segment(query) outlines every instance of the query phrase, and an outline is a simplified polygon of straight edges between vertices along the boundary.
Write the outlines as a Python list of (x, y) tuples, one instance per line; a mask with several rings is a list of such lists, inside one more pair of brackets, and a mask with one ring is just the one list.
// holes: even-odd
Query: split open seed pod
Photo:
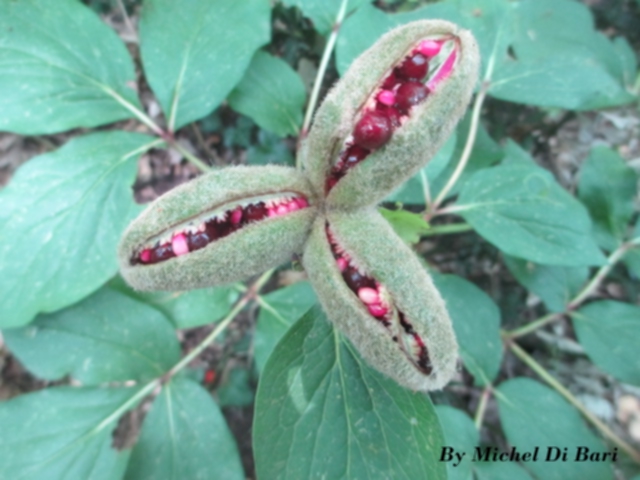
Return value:
[(451, 322), (443, 300), (427, 273), (415, 255), (397, 236), (385, 220), (374, 210), (362, 210), (357, 212), (331, 212), (316, 219), (304, 251), (303, 263), (327, 316), (351, 341), (368, 363), (406, 387), (416, 390), (441, 389), (455, 374), (458, 349)]
[(292, 168), (276, 166), (258, 167), (232, 167), (211, 172), (177, 187), (150, 204), (125, 232), (119, 248), (119, 260), (122, 274), (126, 281), (138, 290), (180, 290), (206, 287), (245, 279), (290, 259), (292, 254), (301, 250), (316, 213), (316, 202), (309, 184), (305, 177)]
[(327, 194), (327, 206), (335, 208), (353, 208), (373, 205), (385, 197), (422, 167), (444, 143), (465, 111), (478, 78), (479, 54), (476, 42), (470, 32), (446, 21), (427, 20), (409, 23), (390, 31), (354, 61), (348, 71), (326, 98), (316, 114), (313, 125), (300, 153), (314, 188), (321, 194)]

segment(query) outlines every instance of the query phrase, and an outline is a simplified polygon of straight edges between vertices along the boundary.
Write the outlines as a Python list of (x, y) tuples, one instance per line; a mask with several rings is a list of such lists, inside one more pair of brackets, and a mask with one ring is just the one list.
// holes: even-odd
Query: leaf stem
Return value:
[(581, 412), (583, 416), (603, 434), (607, 438), (624, 451), (637, 463), (640, 463), (640, 453), (622, 439), (617, 436), (612, 430), (579, 402), (572, 393), (561, 384), (547, 371), (521, 348), (514, 342), (509, 342), (509, 347), (514, 354), (534, 371), (547, 383), (559, 393), (570, 403)]
[(181, 145), (178, 141), (175, 141), (170, 144), (177, 150), (191, 163), (204, 172), (212, 171), (212, 168), (206, 164), (203, 160), (194, 155)]
[(452, 223), (454, 224), (440, 225), (431, 227), (423, 233), (421, 233), (421, 236), (429, 236), (447, 234), (452, 234), (470, 231), (474, 229), (471, 225), (464, 223)]
[(493, 389), (493, 385), (487, 385), (483, 390), (480, 399), (476, 412), (474, 423), (477, 430), (481, 429), (489, 399), (492, 393)]
[(565, 312), (554, 312), (544, 316), (525, 325), (521, 327), (511, 331), (503, 331), (503, 338), (507, 340), (513, 339), (527, 335), (544, 326), (556, 320), (562, 316)]
[(627, 251), (636, 246), (636, 240), (640, 243), (640, 239), (634, 239), (634, 240), (623, 244), (610, 255), (607, 259), (607, 263), (601, 267), (593, 278), (573, 300), (571, 300), (567, 307), (568, 310), (573, 310), (596, 290), (602, 281), (609, 273), (618, 261), (625, 255)]
[(483, 104), (489, 87), (489, 83), (485, 81), (482, 84), (474, 102), (469, 130), (466, 143), (457, 166), (447, 183), (442, 189), (429, 207), (428, 211), (432, 217), (434, 211), (435, 212), (459, 179), (468, 162), (476, 140), (480, 116)]
[(119, 103), (128, 110), (140, 121), (147, 126), (157, 135), (166, 140), (167, 138), (167, 133), (139, 108), (129, 102), (108, 86), (100, 84), (101, 88), (108, 94), (111, 96)]
[(235, 318), (242, 309), (252, 300), (256, 297), (259, 291), (270, 278), (274, 271), (273, 269), (266, 272), (253, 284), (236, 304), (226, 317), (217, 324), (215, 329), (197, 346), (168, 371), (163, 378), (165, 382), (175, 375), (205, 350)]
[[(331, 32), (328, 38), (314, 82), (309, 102), (306, 111), (300, 135), (300, 140), (304, 139), (307, 135), (318, 99), (320, 90), (325, 73), (341, 27), (346, 13), (348, 0), (342, 0)], [(295, 167), (300, 168), (300, 164)]]

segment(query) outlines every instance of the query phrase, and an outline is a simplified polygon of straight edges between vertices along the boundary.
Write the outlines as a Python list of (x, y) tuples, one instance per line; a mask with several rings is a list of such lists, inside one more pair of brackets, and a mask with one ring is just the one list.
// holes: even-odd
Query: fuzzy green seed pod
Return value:
[[(258, 167), (232, 167), (211, 172), (177, 187), (150, 204), (126, 231), (119, 247), (119, 260), (122, 274), (126, 281), (138, 290), (180, 290), (205, 287), (241, 280), (275, 266), (289, 259), (293, 253), (300, 252), (317, 211), (317, 201), (305, 176), (291, 168), (276, 166)], [(203, 238), (207, 239), (198, 247), (193, 246)], [(169, 258), (158, 260), (165, 252)]]
[[(357, 212), (331, 212), (316, 219), (303, 256), (303, 263), (327, 316), (351, 341), (370, 364), (402, 385), (415, 390), (441, 389), (455, 373), (458, 349), (451, 322), (442, 298), (416, 256), (397, 236), (385, 220), (374, 210), (361, 210)], [(417, 342), (423, 342), (428, 357), (422, 358)], [(352, 266), (356, 266), (362, 276), (355, 272)], [(348, 259), (349, 267), (343, 262)]]
[(409, 114), (393, 132), (389, 141), (373, 151), (362, 161), (346, 172), (329, 192), (326, 202), (329, 208), (349, 209), (373, 205), (385, 197), (423, 166), (444, 143), (465, 111), (478, 78), (479, 56), (477, 44), (470, 32), (446, 21), (427, 20), (409, 23), (390, 31), (354, 61), (344, 76), (328, 95), (316, 114), (313, 125), (300, 153), (312, 184), (319, 194), (327, 191), (326, 180), (353, 135), (355, 125), (367, 109), (372, 109), (383, 82), (417, 45), (426, 40), (448, 42), (456, 52), (455, 59), (447, 77), (437, 82), (424, 101), (412, 108)]

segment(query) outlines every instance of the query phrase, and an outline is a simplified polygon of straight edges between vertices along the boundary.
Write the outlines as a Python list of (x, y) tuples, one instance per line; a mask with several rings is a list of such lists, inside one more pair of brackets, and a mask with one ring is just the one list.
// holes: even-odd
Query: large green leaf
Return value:
[(196, 327), (216, 322), (225, 316), (239, 297), (239, 292), (236, 285), (232, 285), (179, 292), (146, 292), (136, 291), (127, 285), (121, 277), (117, 276), (108, 284), (113, 288), (129, 296), (149, 304), (162, 312), (172, 321), (176, 328), (183, 329)]
[(557, 184), (550, 173), (537, 167), (520, 164), (508, 164), (476, 172), (463, 187), (459, 200), (461, 214), (483, 237), (508, 254), (543, 264), (573, 266), (602, 264), (606, 259), (591, 237), (591, 222), (585, 209), (579, 202)]
[(485, 385), (490, 383), (498, 373), (502, 357), (502, 343), (500, 337), (500, 311), (492, 299), (476, 286), (462, 278), (454, 275), (434, 275), (434, 282), (445, 300), (460, 348), (460, 353), (465, 366), (474, 377), (477, 385)]
[(640, 329), (640, 307), (625, 303), (607, 300), (591, 303), (570, 314), (573, 322), (579, 342), (596, 365), (622, 381), (640, 386), (640, 340), (638, 336)]
[[(447, 467), (448, 480), (472, 480), (472, 465), (473, 452), (479, 442), (479, 433), (473, 422), (465, 412), (449, 406), (439, 405), (435, 407), (443, 430), (446, 442), (441, 454), (439, 460), (446, 463)], [(460, 461), (456, 454), (463, 456)]]
[(207, 115), (224, 100), (227, 95), (242, 77), (256, 49), (270, 39), (270, 13), (269, 2), (262, 0), (229, 1), (225, 0), (191, 0), (188, 5), (172, 0), (145, 0), (140, 23), (141, 54), (146, 76), (166, 115), (169, 127), (172, 131)]
[(253, 443), (258, 478), (273, 479), (329, 478), (333, 480), (358, 478), (431, 479), (446, 479), (445, 465), (438, 461), (444, 440), (434, 408), (426, 395), (408, 391), (369, 367), (339, 333), (334, 330), (319, 307), (315, 307), (288, 331), (266, 364), (260, 381), (256, 403)]
[(76, 305), (52, 314), (38, 316), (34, 323), (24, 328), (3, 331), (4, 338), (13, 354), (32, 372), (39, 377), (49, 380), (57, 380), (68, 374), (87, 385), (118, 381), (137, 380), (147, 380), (161, 376), (180, 359), (180, 348), (171, 324), (166, 317), (156, 310), (123, 294), (108, 288), (104, 288)]
[(593, 227), (594, 235), (600, 246), (608, 250), (613, 250), (619, 246), (625, 238), (629, 223), (634, 212), (634, 199), (637, 189), (637, 175), (614, 150), (604, 147), (595, 147), (581, 167), (578, 189), (579, 198), (586, 206), (594, 223)]
[(572, 298), (578, 293), (581, 287), (587, 280), (589, 271), (588, 267), (566, 267), (543, 265), (535, 263), (515, 257), (504, 255), (504, 261), (509, 270), (520, 284), (539, 297), (544, 302), (548, 309), (554, 312), (563, 312)]
[(124, 45), (113, 31), (100, 21), (96, 15), (76, 0), (21, 0), (23, 1), (0, 1), (0, 131), (10, 131), (23, 134), (41, 134), (58, 132), (78, 127), (92, 127), (131, 117), (131, 108), (139, 108), (135, 87), (135, 75), (132, 61)]
[(126, 132), (112, 131), (75, 138), (59, 149), (30, 160), (17, 171), (11, 183), (0, 194), (0, 299), (0, 327), (8, 328), (26, 325), (38, 312), (51, 312), (72, 304), (97, 289), (117, 271), (116, 247), (123, 230), (139, 210), (132, 197), (131, 186), (136, 175), (138, 156), (148, 148), (152, 139), (148, 136)]
[(303, 110), (306, 99), (306, 91), (301, 78), (286, 62), (263, 51), (259, 51), (255, 55), (241, 82), (237, 86), (229, 95), (228, 102), (233, 109), (251, 118), (262, 128), (282, 136), (298, 134), (303, 118)]
[[(608, 452), (606, 446), (587, 428), (578, 412), (571, 406), (556, 392), (532, 380), (524, 378), (516, 378), (502, 383), (496, 391), (501, 422), (508, 441), (519, 452), (532, 452), (538, 447), (539, 453), (537, 461), (525, 462), (525, 467), (531, 471), (539, 478), (547, 480), (583, 479), (588, 480), (613, 480), (613, 473), (609, 463), (576, 461), (579, 447), (586, 448), (591, 452)], [(557, 448), (561, 452), (567, 449), (566, 461), (546, 461), (548, 453), (553, 459)]]
[(245, 479), (244, 474), (235, 442), (218, 407), (208, 392), (195, 382), (185, 377), (178, 377), (165, 385), (159, 396), (155, 399), (151, 409), (144, 421), (140, 436), (131, 456), (125, 479), (141, 480), (224, 479), (224, 480)]
[[(323, 35), (329, 33), (333, 27), (336, 17), (341, 5), (341, 0), (282, 0), (285, 5), (298, 7), (306, 17), (310, 18), (316, 30)], [(346, 12), (348, 14), (362, 5), (372, 0), (348, 0)]]
[(0, 404), (0, 462), (0, 477), (9, 480), (89, 479), (94, 480), (111, 480), (122, 477), (129, 457), (129, 452), (114, 450), (112, 434), (119, 416), (113, 414), (138, 391), (134, 388), (89, 388), (55, 387), (15, 398)]
[(289, 328), (293, 324), (316, 303), (316, 294), (308, 282), (299, 282), (293, 285), (283, 288), (259, 297), (260, 309), (255, 333), (254, 346), (255, 361), (258, 371), (262, 372), (263, 368), (276, 345)]
[(337, 48), (337, 67), (342, 74), (355, 58), (389, 28), (414, 20), (440, 18), (449, 20), (471, 30), (478, 40), (484, 65), (482, 77), (489, 82), (489, 95), (505, 100), (533, 105), (574, 109), (591, 109), (633, 102), (634, 96), (626, 91), (628, 67), (620, 60), (620, 49), (594, 29), (593, 20), (587, 7), (571, 0), (524, 0), (517, 2), (506, 0), (449, 0), (436, 3), (409, 13), (387, 15), (366, 4), (346, 21)]

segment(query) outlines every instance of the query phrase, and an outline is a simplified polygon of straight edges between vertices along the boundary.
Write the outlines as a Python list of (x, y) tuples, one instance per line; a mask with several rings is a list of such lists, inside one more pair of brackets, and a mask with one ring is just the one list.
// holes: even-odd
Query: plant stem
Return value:
[(463, 223), (452, 223), (454, 224), (440, 225), (431, 227), (423, 233), (421, 233), (421, 236), (429, 236), (445, 234), (452, 234), (470, 231), (474, 229), (469, 224)]
[(527, 335), (540, 328), (554, 321), (560, 317), (565, 313), (563, 312), (552, 312), (517, 329), (510, 331), (504, 331), (502, 335), (504, 339), (514, 339), (523, 336)]
[(587, 298), (597, 289), (601, 282), (612, 269), (615, 265), (626, 253), (629, 250), (635, 246), (635, 240), (627, 243), (623, 244), (610, 255), (607, 259), (607, 263), (599, 269), (597, 273), (578, 295), (568, 304), (567, 309), (572, 310), (574, 309)]
[(489, 398), (490, 398), (493, 388), (491, 385), (487, 385), (482, 392), (474, 420), (474, 423), (477, 430), (480, 430), (483, 422), (485, 413)]
[[(300, 135), (300, 140), (304, 139), (308, 132), (318, 99), (319, 94), (323, 79), (334, 47), (337, 40), (338, 34), (345, 16), (348, 0), (342, 0), (330, 35), (329, 35), (314, 82), (309, 102), (307, 107), (303, 124)], [(300, 168), (299, 164), (296, 168)]]
[(131, 34), (134, 38), (135, 43), (138, 43), (138, 39), (137, 32), (133, 25), (124, 5), (122, 0), (116, 0), (119, 8), (123, 16), (124, 21)]
[(640, 453), (618, 436), (605, 424), (588, 410), (575, 398), (573, 394), (569, 391), (561, 384), (538, 363), (514, 342), (509, 342), (509, 347), (515, 355), (532, 369), (546, 382), (565, 398), (571, 404), (580, 411), (587, 420), (600, 430), (603, 435), (628, 454), (636, 463), (640, 463)]
[(175, 141), (170, 144), (177, 150), (190, 162), (202, 171), (205, 172), (212, 170), (210, 166), (209, 166), (202, 160), (194, 155), (181, 145), (178, 141)]
[(429, 208), (429, 212), (434, 212), (445, 199), (448, 193), (459, 179), (469, 160), (476, 139), (481, 111), (489, 86), (489, 82), (483, 82), (474, 102), (469, 130), (465, 146), (455, 170), (445, 186), (441, 190), (436, 198)]
[(226, 317), (217, 324), (215, 329), (196, 347), (178, 362), (163, 378), (166, 381), (176, 374), (186, 366), (206, 349), (235, 318), (238, 314), (251, 300), (255, 298), (258, 292), (270, 278), (274, 271), (274, 268), (264, 273), (251, 287), (236, 304)]

